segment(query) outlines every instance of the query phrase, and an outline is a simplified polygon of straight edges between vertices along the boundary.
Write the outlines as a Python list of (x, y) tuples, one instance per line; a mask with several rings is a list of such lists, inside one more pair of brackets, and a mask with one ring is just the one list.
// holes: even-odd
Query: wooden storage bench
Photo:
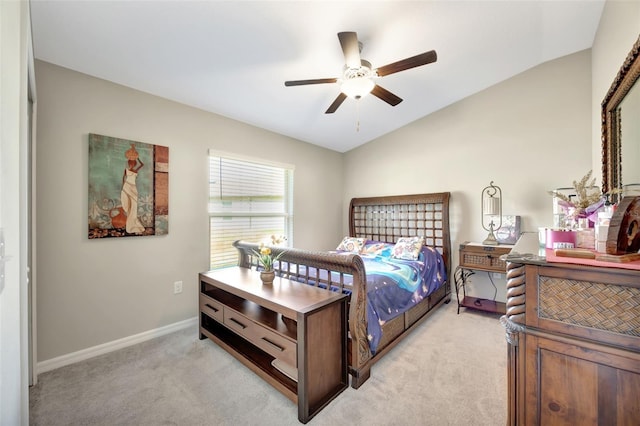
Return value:
[(263, 285), (257, 271), (242, 267), (235, 267), (199, 274), (200, 286), (199, 306), (200, 310), (200, 339), (210, 338), (298, 405), (298, 419), (303, 423), (307, 422), (348, 386), (347, 333), (347, 296), (277, 277), (272, 285)]

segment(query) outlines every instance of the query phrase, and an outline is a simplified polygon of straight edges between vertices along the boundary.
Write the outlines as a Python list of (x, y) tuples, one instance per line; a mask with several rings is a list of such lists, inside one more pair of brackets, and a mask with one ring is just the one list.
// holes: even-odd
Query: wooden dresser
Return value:
[[(517, 254), (532, 252), (523, 250), (517, 244), (507, 259), (507, 291), (506, 314), (501, 320), (507, 331), (509, 369), (508, 374), (508, 425), (640, 425), (640, 271), (562, 263), (546, 262), (543, 256)], [(534, 252), (538, 251), (536, 240)]]

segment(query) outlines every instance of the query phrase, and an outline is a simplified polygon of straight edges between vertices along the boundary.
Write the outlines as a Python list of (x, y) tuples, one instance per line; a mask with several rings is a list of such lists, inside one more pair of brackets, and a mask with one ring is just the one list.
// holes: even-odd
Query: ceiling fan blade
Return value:
[(380, 77), (417, 67), (437, 61), (437, 55), (434, 49), (427, 52), (408, 58), (384, 66), (377, 68), (377, 73)]
[(339, 32), (338, 36), (342, 49), (347, 67), (352, 68), (359, 68), (361, 65), (360, 50), (356, 32)]
[(325, 112), (325, 114), (329, 114), (334, 113), (347, 97), (344, 93), (340, 92), (336, 99), (334, 101), (330, 106)]
[(399, 97), (378, 85), (375, 85), (371, 93), (373, 95), (384, 101), (392, 106), (395, 106), (402, 102), (402, 98)]
[(285, 86), (289, 87), (290, 86), (308, 85), (315, 84), (333, 83), (337, 82), (337, 78), (326, 78), (324, 79), (319, 79), (303, 80), (289, 81), (285, 81)]

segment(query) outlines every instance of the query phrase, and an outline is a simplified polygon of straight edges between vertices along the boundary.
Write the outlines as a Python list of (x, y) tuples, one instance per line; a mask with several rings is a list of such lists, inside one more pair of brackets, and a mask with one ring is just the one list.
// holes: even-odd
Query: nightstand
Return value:
[[(509, 253), (513, 247), (512, 245), (501, 245), (493, 246), (470, 242), (464, 242), (459, 249), (459, 264), (454, 273), (454, 280), (459, 313), (460, 307), (464, 307), (478, 310), (486, 312), (506, 314), (506, 307), (505, 303), (493, 300), (475, 297), (467, 295), (466, 288), (466, 284), (469, 277), (479, 271), (487, 272), (489, 279), (492, 279), (490, 274), (495, 273), (506, 274), (506, 262), (500, 259), (501, 256)], [(462, 298), (459, 296), (462, 291)]]

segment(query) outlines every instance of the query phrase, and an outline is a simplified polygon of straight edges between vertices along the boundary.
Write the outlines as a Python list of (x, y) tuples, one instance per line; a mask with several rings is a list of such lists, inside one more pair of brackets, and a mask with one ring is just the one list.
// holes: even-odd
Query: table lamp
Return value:
[[(494, 232), (502, 227), (502, 217), (501, 188), (495, 185), (493, 181), (491, 181), (489, 186), (484, 188), (481, 194), (481, 202), (482, 208), (481, 221), (484, 229), (489, 232), (488, 236), (483, 242), (484, 245), (498, 245), (499, 243), (496, 238)], [(497, 216), (498, 224), (494, 223), (494, 217)]]

